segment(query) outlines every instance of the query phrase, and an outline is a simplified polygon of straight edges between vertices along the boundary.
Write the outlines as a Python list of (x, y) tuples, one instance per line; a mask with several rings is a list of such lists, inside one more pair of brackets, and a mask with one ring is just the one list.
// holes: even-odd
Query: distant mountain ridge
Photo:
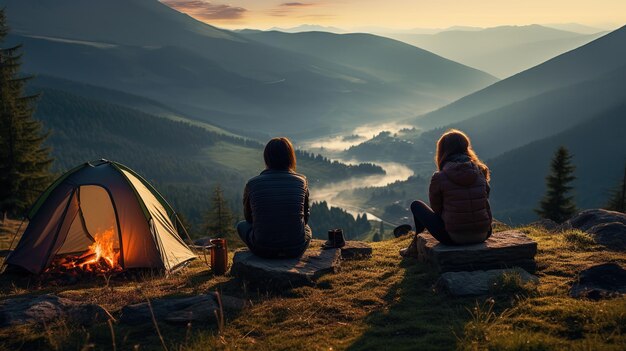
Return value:
[[(31, 73), (48, 75), (121, 91), (155, 100), (193, 118), (248, 134), (280, 132), (302, 137), (320, 135), (383, 118), (390, 119), (431, 110), (455, 98), (493, 83), (496, 79), (485, 73), (441, 59), (441, 67), (455, 67), (457, 79), (445, 77), (401, 84), (391, 83), (377, 72), (367, 72), (346, 62), (336, 62), (286, 48), (282, 49), (253, 40), (243, 35), (204, 24), (174, 10), (155, 0), (0, 0), (0, 6), (6, 6), (9, 23), (13, 29), (12, 43), (22, 42), (26, 51), (24, 68)], [(421, 66), (426, 56), (407, 50), (402, 59), (413, 63), (415, 67)], [(433, 85), (441, 88), (439, 94), (428, 98), (424, 96)], [(388, 39), (379, 38), (377, 42), (381, 45)]]
[(385, 36), (403, 41), (450, 59), (487, 72), (501, 78), (505, 78), (541, 63), (557, 55), (585, 44), (601, 36), (604, 32), (589, 34), (576, 33), (538, 25), (526, 26), (504, 26), (475, 30), (449, 30), (431, 34), (390, 33)]
[(626, 63), (626, 44), (626, 27), (622, 27), (581, 47), (558, 56), (544, 63), (460, 99), (440, 109), (414, 119), (413, 122), (426, 129), (442, 126), (467, 119), (504, 106), (558, 88), (589, 80), (619, 68)]

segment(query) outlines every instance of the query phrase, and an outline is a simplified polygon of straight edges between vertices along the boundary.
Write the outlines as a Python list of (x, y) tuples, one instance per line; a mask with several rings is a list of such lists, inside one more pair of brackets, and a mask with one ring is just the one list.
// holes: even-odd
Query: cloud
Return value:
[(293, 2), (285, 2), (280, 4), (275, 8), (269, 11), (270, 16), (282, 17), (287, 16), (293, 12), (293, 11), (297, 11), (301, 8), (309, 7), (319, 5), (315, 3)]
[(292, 2), (285, 2), (287, 3), (283, 3), (279, 6), (286, 7), (304, 7), (316, 5), (312, 3)]
[(163, 3), (177, 10), (203, 20), (230, 20), (242, 18), (247, 10), (245, 8), (232, 6), (224, 4), (215, 4), (211, 2), (200, 0), (162, 0)]

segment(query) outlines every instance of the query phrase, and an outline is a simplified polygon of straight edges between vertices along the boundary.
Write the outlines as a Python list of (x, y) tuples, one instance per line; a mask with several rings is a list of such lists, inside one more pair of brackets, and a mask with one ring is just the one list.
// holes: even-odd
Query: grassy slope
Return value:
[[(194, 294), (214, 290), (252, 300), (252, 305), (240, 312), (226, 311), (226, 324), (220, 336), (215, 325), (170, 326), (162, 322), (158, 325), (169, 350), (243, 349), (260, 350), (293, 349), (333, 350), (390, 349), (506, 349), (529, 350), (560, 349), (588, 350), (592, 349), (621, 350), (626, 346), (626, 336), (620, 333), (626, 322), (626, 297), (597, 302), (568, 298), (566, 292), (578, 271), (592, 264), (614, 260), (626, 265), (626, 254), (607, 252), (596, 246), (576, 246), (565, 239), (564, 234), (552, 234), (531, 228), (524, 228), (539, 244), (538, 259), (540, 283), (536, 288), (527, 286), (517, 290), (518, 298), (511, 293), (478, 298), (451, 298), (435, 295), (431, 289), (435, 277), (425, 265), (412, 260), (400, 260), (396, 251), (408, 243), (408, 237), (373, 244), (375, 257), (368, 261), (343, 262), (341, 272), (321, 278), (316, 286), (294, 289), (281, 295), (261, 293), (247, 289), (229, 277), (214, 277), (199, 261), (182, 274), (167, 278), (156, 277), (134, 282), (112, 281), (108, 288), (100, 281), (65, 287), (41, 287), (32, 281), (8, 281), (4, 276), (0, 285), (0, 299), (32, 293), (54, 293), (67, 297), (101, 304), (118, 316), (122, 305), (143, 301), (148, 298)], [(0, 349), (79, 349), (92, 343), (95, 349), (112, 349), (111, 333), (107, 324), (82, 329), (62, 321), (44, 328), (22, 326), (0, 330)], [(117, 349), (130, 349), (139, 344), (141, 350), (163, 349), (153, 325), (130, 327), (120, 324), (113, 324)]]

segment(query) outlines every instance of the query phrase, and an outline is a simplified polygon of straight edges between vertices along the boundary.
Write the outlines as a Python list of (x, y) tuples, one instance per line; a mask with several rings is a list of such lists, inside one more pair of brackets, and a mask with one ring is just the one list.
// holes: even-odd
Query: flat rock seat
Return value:
[(518, 267), (522, 268), (531, 273), (535, 272), (536, 268), (534, 257), (537, 251), (537, 243), (520, 231), (508, 230), (494, 233), (486, 242), (478, 244), (453, 246), (441, 244), (428, 233), (419, 234), (417, 238), (418, 258), (421, 262), (427, 262), (437, 273), (450, 272), (485, 270)]
[(295, 287), (306, 285), (311, 285), (321, 276), (325, 274), (337, 272), (340, 266), (340, 261), (341, 253), (339, 249), (329, 249), (323, 250), (318, 247), (311, 247), (300, 258), (282, 259), (266, 259), (255, 255), (247, 249), (243, 249), (235, 252), (231, 269), (231, 274), (255, 286), (261, 286), (268, 289), (279, 289)]

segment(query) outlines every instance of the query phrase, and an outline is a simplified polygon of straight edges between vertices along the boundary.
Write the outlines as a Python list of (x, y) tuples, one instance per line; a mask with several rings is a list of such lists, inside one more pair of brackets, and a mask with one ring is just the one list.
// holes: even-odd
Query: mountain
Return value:
[[(12, 43), (23, 43), (26, 54), (24, 68), (31, 73), (48, 75), (128, 93), (157, 101), (187, 116), (230, 130), (236, 130), (249, 135), (286, 133), (293, 137), (316, 136), (383, 118), (391, 119), (422, 112), (441, 106), (455, 96), (477, 90), (493, 82), (494, 78), (484, 73), (459, 65), (459, 79), (417, 80), (409, 86), (391, 83), (383, 76), (376, 76), (355, 67), (258, 42), (238, 33), (227, 31), (205, 24), (178, 12), (155, 0), (0, 0), (0, 6), (6, 6), (9, 22), (14, 32), (10, 39)], [(441, 88), (442, 94), (425, 100), (424, 94), (432, 83)], [(416, 66), (425, 66), (420, 55), (406, 51), (409, 56), (399, 59), (410, 61)], [(441, 58), (443, 68), (455, 65)]]
[[(407, 129), (394, 134), (382, 133), (371, 140), (348, 150), (344, 156), (364, 160), (382, 159), (410, 164), (419, 176), (425, 177), (434, 167), (432, 160), (435, 144), (442, 132), (449, 128), (458, 128), (468, 133), (479, 156), (486, 160), (493, 172), (492, 194), (494, 214), (500, 220), (516, 223), (527, 222), (537, 219), (533, 211), (543, 194), (550, 160), (557, 146), (564, 145), (572, 151), (577, 169), (575, 186), (578, 206), (585, 208), (602, 207), (609, 191), (617, 183), (626, 161), (626, 117), (626, 26), (584, 46), (462, 99), (434, 113), (447, 113), (455, 119), (465, 119), (430, 130)], [(411, 196), (403, 198), (409, 182), (402, 182), (388, 188), (385, 194), (391, 194), (394, 200), (405, 205)], [(387, 197), (371, 192), (359, 195), (370, 202), (354, 205), (380, 207), (379, 198), (389, 202)], [(423, 183), (417, 182), (413, 188)]]
[(561, 30), (578, 33), (583, 34), (593, 34), (606, 31), (607, 30), (576, 23), (557, 23), (553, 24), (544, 24), (544, 26)]
[(555, 150), (560, 146), (566, 146), (573, 154), (573, 163), (576, 167), (575, 174), (577, 178), (573, 183), (576, 204), (582, 208), (593, 208), (606, 206), (609, 191), (620, 181), (626, 161), (626, 139), (624, 135), (626, 128), (626, 100), (623, 100), (621, 105), (608, 110), (585, 122), (555, 135), (539, 140), (496, 157), (488, 162), (493, 173), (492, 188), (492, 207), (496, 218), (515, 223), (527, 223), (537, 218), (533, 210), (545, 192), (545, 177), (549, 172), (550, 161)]
[[(382, 78), (387, 84), (394, 83), (415, 91), (426, 99), (431, 99), (438, 96), (458, 97), (478, 84), (488, 84), (496, 81), (492, 77), (488, 77), (484, 73), (445, 59), (426, 51), (401, 42), (369, 34), (358, 33), (346, 34), (336, 34), (324, 32), (310, 32), (289, 34), (275, 31), (257, 31), (242, 33), (248, 38), (281, 49), (288, 50), (326, 60), (357, 69), (373, 76)], [(456, 83), (456, 87), (451, 87)]]
[(623, 66), (626, 62), (626, 27), (622, 27), (581, 47), (558, 56), (530, 69), (498, 82), (486, 88), (471, 94), (437, 110), (419, 117), (412, 121), (421, 128), (428, 129), (449, 125), (453, 123), (471, 118), (552, 90), (597, 78)]
[[(541, 65), (495, 84), (414, 121), (418, 127), (431, 128), (423, 132), (403, 131), (394, 136), (383, 135), (347, 151), (347, 156), (370, 160), (372, 155), (379, 159), (386, 159), (385, 155), (398, 162), (404, 157), (405, 162), (423, 162), (430, 159), (430, 155), (422, 150), (430, 150), (444, 129), (455, 128), (463, 130), (473, 139), (475, 148), (483, 158), (495, 157), (505, 152), (564, 131), (626, 101), (626, 45), (626, 26), (580, 48), (562, 55)], [(370, 152), (373, 147), (383, 150), (385, 154)], [(406, 157), (403, 148), (412, 150)]]
[(387, 34), (387, 36), (416, 46), (450, 59), (487, 72), (501, 78), (505, 78), (534, 66), (562, 53), (583, 45), (595, 39), (605, 33), (595, 33), (588, 35), (560, 30), (537, 25), (527, 26), (506, 26), (475, 30), (448, 30), (433, 34), (405, 34), (401, 33)]
[(208, 131), (230, 136), (241, 138), (241, 136), (206, 122), (195, 120), (188, 116), (174, 109), (159, 102), (143, 97), (114, 90), (45, 75), (36, 75), (35, 85), (39, 88), (46, 89), (58, 90), (84, 98), (93, 99), (106, 102), (106, 103), (130, 108), (155, 116), (166, 118), (175, 121), (181, 121), (199, 127)]
[(294, 27), (286, 28), (277, 27), (273, 27), (268, 30), (271, 31), (277, 31), (289, 33), (297, 33), (302, 32), (319, 31), (326, 32), (335, 33), (339, 34), (348, 32), (345, 30), (340, 28), (329, 26), (325, 26), (308, 24), (305, 24)]

